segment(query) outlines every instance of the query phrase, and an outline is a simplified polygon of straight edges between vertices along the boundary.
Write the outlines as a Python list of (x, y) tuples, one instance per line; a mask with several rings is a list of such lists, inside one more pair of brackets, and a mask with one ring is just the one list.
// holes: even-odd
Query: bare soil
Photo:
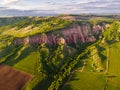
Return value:
[(27, 82), (32, 79), (32, 76), (28, 74), (14, 69), (6, 65), (0, 65), (0, 90), (22, 90)]

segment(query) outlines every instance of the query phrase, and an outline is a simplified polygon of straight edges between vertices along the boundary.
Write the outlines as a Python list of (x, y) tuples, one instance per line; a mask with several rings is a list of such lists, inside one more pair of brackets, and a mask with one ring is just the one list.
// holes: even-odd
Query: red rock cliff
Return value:
[(61, 36), (63, 40), (64, 38), (65, 43), (69, 43), (68, 44), (72, 43), (77, 44), (79, 42), (83, 43), (88, 42), (92, 42), (96, 41), (96, 38), (94, 36), (95, 34), (99, 34), (99, 32), (103, 30), (103, 26), (98, 25), (94, 25), (91, 29), (90, 25), (84, 25), (80, 26), (78, 25), (74, 25), (70, 27), (65, 29), (60, 30), (59, 33), (53, 33), (56, 31), (52, 32), (49, 32), (51, 33), (37, 35), (23, 38), (19, 38), (18, 40), (18, 38), (13, 41), (14, 44), (27, 44), (25, 43), (34, 44), (38, 44), (36, 45), (40, 44), (45, 43), (49, 45), (55, 45), (59, 43)]

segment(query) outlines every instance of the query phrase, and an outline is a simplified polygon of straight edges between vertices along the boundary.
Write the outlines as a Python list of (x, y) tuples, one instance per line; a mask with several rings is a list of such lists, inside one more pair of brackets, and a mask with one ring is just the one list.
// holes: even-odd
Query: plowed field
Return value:
[(22, 90), (27, 82), (32, 79), (32, 76), (23, 72), (16, 70), (6, 65), (0, 65), (0, 90)]

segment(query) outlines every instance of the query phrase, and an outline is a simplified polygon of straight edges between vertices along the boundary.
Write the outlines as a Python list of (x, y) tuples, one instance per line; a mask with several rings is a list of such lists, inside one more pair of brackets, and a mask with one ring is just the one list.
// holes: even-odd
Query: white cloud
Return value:
[[(16, 12), (15, 14), (15, 11), (12, 11), (13, 10), (18, 10), (18, 12), (23, 12), (19, 14), (26, 13), (26, 12), (31, 15), (31, 13), (32, 13), (36, 15), (37, 12), (37, 14), (40, 13), (49, 13), (47, 12), (52, 13), (70, 13), (74, 14), (79, 13), (77, 14), (82, 13), (120, 13), (119, 6), (120, 8), (120, 0), (83, 0), (85, 1), (81, 0), (0, 0), (0, 3), (4, 3), (5, 4), (0, 4), (0, 7), (6, 7), (4, 8), (0, 8), (3, 10), (8, 10), (5, 12), (12, 12), (10, 13), (14, 12), (15, 15), (16, 13), (17, 15), (17, 11)], [(30, 11), (31, 9), (33, 11), (31, 12)], [(28, 13), (29, 10), (30, 13)], [(4, 13), (3, 11), (2, 13)]]
[(20, 1), (21, 0), (4, 0), (3, 4), (13, 4)]

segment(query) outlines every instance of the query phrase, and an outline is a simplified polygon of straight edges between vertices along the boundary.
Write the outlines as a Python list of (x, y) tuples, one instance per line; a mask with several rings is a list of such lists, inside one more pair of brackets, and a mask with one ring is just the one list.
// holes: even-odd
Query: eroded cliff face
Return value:
[(64, 43), (65, 43), (69, 44), (74, 43), (76, 46), (78, 42), (84, 43), (87, 42), (92, 42), (96, 41), (95, 35), (98, 35), (104, 28), (104, 27), (99, 25), (95, 25), (92, 27), (89, 25), (82, 25), (80, 26), (78, 25), (74, 25), (68, 28), (57, 31), (57, 34), (56, 31), (45, 34), (41, 34), (33, 36), (21, 38), (17, 38), (12, 42), (15, 44), (28, 44), (26, 43), (38, 45), (44, 43), (45, 43), (49, 45), (56, 45), (61, 42)]

